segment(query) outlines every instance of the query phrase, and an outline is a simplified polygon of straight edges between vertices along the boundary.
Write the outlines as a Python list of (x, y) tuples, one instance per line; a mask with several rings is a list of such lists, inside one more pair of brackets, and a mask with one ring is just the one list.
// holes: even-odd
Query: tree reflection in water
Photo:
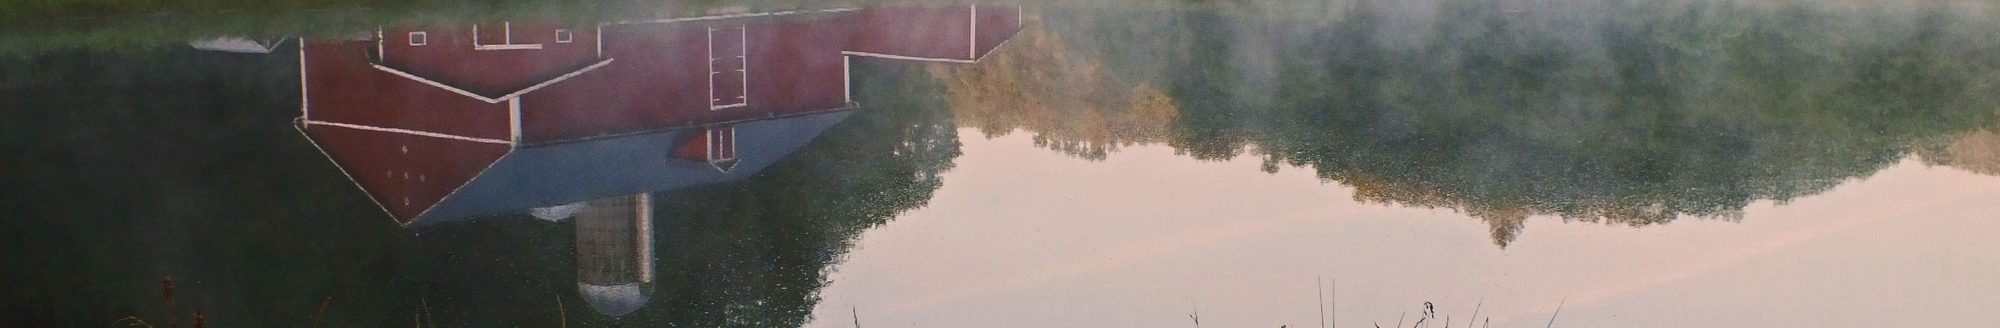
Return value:
[[(1433, 7), (1377, 2), (1327, 8), (1194, 6), (1167, 8), (1043, 10), (1039, 22), (981, 67), (914, 69), (859, 60), (855, 87), (869, 106), (754, 178), (654, 196), (656, 258), (650, 305), (618, 319), (621, 323), (690, 326), (785, 326), (806, 323), (826, 273), (860, 232), (927, 203), (959, 154), (956, 126), (976, 127), (990, 135), (1025, 129), (1043, 146), (1088, 159), (1115, 155), (1119, 147), (1159, 143), (1201, 160), (1260, 159), (1268, 172), (1294, 166), (1355, 189), (1359, 201), (1456, 209), (1490, 223), (1493, 242), (1505, 247), (1530, 215), (1644, 226), (1685, 217), (1732, 218), (1753, 201), (1797, 199), (1870, 174), (1907, 156), (1987, 174), (2000, 173), (1994, 126), (2000, 88), (2000, 29), (1992, 20), (1942, 7), (1898, 12), (1778, 5), (1558, 1), (1532, 6), (1453, 0)], [(606, 324), (576, 300), (575, 228), (516, 215), (404, 234), (338, 175), (331, 166), (286, 126), (299, 91), (295, 57), (224, 55), (179, 50), (132, 54), (58, 53), (0, 63), (0, 85), (17, 106), (0, 113), (0, 127), (20, 137), (0, 139), (0, 231), (0, 265), (0, 281), (13, 281), (0, 326), (43, 326), (85, 318), (164, 317), (156, 307), (160, 276), (174, 276), (180, 306), (203, 306), (211, 323), (253, 326), (293, 325), (303, 318), (326, 318), (325, 326), (380, 326), (409, 323), (412, 308), (439, 322), (468, 326), (545, 326), (558, 317), (577, 325)]]
[(1688, 217), (1736, 219), (1752, 201), (1784, 202), (1867, 176), (1914, 152), (1931, 162), (1992, 174), (1990, 133), (2000, 104), (2000, 46), (1995, 21), (1939, 4), (1908, 11), (1852, 10), (1847, 5), (1560, 1), (1535, 4), (1450, 0), (1424, 5), (1375, 1), (1302, 9), (1292, 6), (1206, 7), (1125, 11), (1042, 11), (1040, 27), (1028, 29), (988, 66), (936, 70), (961, 124), (979, 128), (990, 136), (1021, 130), (1034, 134), (1035, 144), (1086, 159), (1101, 159), (1121, 146), (1161, 143), (1201, 160), (1260, 159), (1269, 173), (1288, 166), (1313, 170), (1321, 179), (1354, 187), (1356, 200), (1411, 206), (1452, 208), (1489, 223), (1494, 243), (1503, 247), (1516, 238), (1526, 217), (1538, 215), (1639, 226)]

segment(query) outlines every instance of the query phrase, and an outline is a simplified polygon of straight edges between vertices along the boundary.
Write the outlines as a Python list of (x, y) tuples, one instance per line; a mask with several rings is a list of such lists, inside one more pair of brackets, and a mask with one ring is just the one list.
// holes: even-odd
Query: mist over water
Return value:
[[(1160, 139), (1195, 158), (1226, 159), (1245, 154), (1263, 158), (1269, 171), (1287, 165), (1315, 169), (1323, 179), (1358, 185), (1388, 182), (1373, 200), (1437, 205), (1436, 195), (1476, 213), (1538, 212), (1586, 220), (1602, 218), (1634, 224), (1669, 221), (1679, 214), (1728, 218), (1753, 199), (1785, 200), (1814, 193), (1889, 165), (1921, 144), (1990, 126), (1993, 110), (1990, 22), (1938, 8), (1906, 14), (1844, 12), (1836, 7), (1785, 6), (1772, 8), (1726, 4), (1620, 4), (1547, 8), (1450, 1), (1429, 9), (1381, 8), (1363, 2), (1332, 20), (1266, 18), (1220, 10), (1157, 15), (1166, 23), (1132, 30), (1166, 30), (1161, 38), (1089, 40), (1095, 29), (1118, 30), (1143, 23), (1106, 26), (1047, 24), (1049, 38), (1094, 47), (1108, 58), (1075, 63), (1087, 72), (1107, 65), (1106, 80), (1164, 90), (1175, 106), (1168, 115), (1111, 106), (1092, 115), (1176, 118), (1171, 122), (1141, 122), (1172, 127), (1150, 136), (1119, 135), (1139, 128), (1106, 126), (1107, 135), (1062, 136), (1077, 127), (1048, 128), (1036, 141), (1097, 159), (1117, 144)], [(1040, 133), (1034, 122), (988, 122), (974, 114), (974, 123), (994, 135), (1016, 126)], [(1410, 21), (1432, 21), (1430, 29), (1385, 27)], [(1008, 98), (968, 92), (964, 102)], [(996, 117), (1021, 112), (988, 105)], [(1495, 225), (1496, 242), (1505, 244), (1504, 226)]]
[[(0, 37), (0, 95), (13, 100), (0, 120), (0, 281), (19, 281), (0, 305), (0, 326), (191, 325), (197, 312), (208, 326), (513, 326), (1194, 326), (1352, 325), (1491, 322), (1492, 326), (1805, 326), (1980, 325), (1977, 309), (2000, 305), (2000, 257), (1988, 252), (2000, 188), (2000, 7), (1981, 1), (1791, 1), (1440, 0), (1295, 2), (1071, 1), (967, 4), (731, 2), (306, 2), (265, 4), (75, 1), (1, 6)], [(430, 202), (498, 213), (422, 221)], [(590, 207), (590, 222), (549, 213)], [(397, 57), (461, 44), (475, 50)]]

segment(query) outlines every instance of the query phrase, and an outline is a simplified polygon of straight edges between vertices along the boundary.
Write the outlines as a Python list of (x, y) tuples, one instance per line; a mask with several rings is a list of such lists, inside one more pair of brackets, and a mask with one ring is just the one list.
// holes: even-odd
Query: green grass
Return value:
[(168, 47), (183, 47), (188, 41), (223, 36), (237, 36), (261, 39), (367, 34), (380, 25), (468, 24), (473, 22), (503, 20), (547, 20), (577, 22), (593, 22), (670, 17), (696, 16), (719, 10), (786, 10), (843, 7), (843, 2), (755, 0), (726, 3), (710, 0), (569, 1), (559, 0), (296, 0), (274, 1), (230, 0), (28, 0), (20, 3), (0, 4), (0, 56), (23, 57), (58, 51), (79, 50), (122, 52), (149, 52)]

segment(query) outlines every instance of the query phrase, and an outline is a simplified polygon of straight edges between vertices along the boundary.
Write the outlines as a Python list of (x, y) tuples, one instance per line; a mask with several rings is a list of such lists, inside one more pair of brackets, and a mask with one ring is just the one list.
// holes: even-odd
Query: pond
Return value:
[(1337, 1), (1320, 3), (1106, 2), (796, 4), (776, 2), (284, 2), (271, 4), (66, 2), (2, 5), (0, 29), (0, 197), (0, 326), (839, 327), (1393, 327), (1981, 326), (2000, 297), (2000, 192), (2000, 46), (2000, 6), (1979, 2), (1509, 0)]

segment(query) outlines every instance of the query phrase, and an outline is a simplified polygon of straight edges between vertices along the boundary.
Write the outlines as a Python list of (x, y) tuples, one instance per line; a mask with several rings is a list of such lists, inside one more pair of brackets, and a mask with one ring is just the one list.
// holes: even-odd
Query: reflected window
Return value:
[(472, 25), (473, 43), (475, 50), (531, 50), (542, 49), (542, 43), (515, 43), (512, 37), (513, 31), (511, 22), (502, 21), (497, 31), (489, 25), (483, 28), (479, 25)]
[(427, 33), (419, 31), (420, 32), (410, 32), (408, 35), (408, 41), (409, 45), (414, 46), (420, 46), (427, 45)]
[(747, 57), (747, 30), (743, 25), (729, 27), (709, 27), (707, 33), (708, 60), (711, 110), (717, 110), (747, 106)]
[(570, 30), (566, 29), (559, 29), (555, 31), (555, 43), (571, 43), (573, 40), (573, 35)]
[(733, 127), (713, 128), (707, 131), (707, 145), (708, 152), (707, 157), (710, 162), (720, 162), (734, 160), (735, 156), (734, 131)]

